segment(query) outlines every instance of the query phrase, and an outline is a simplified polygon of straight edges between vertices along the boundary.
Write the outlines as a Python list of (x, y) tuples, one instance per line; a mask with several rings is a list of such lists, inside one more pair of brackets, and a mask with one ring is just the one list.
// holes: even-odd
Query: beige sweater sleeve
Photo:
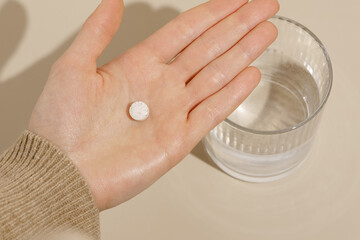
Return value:
[(25, 130), (14, 146), (0, 156), (0, 240), (13, 240), (28, 239), (40, 234), (51, 233), (61, 231), (73, 231), (85, 234), (92, 239), (100, 239), (99, 220), (99, 212), (95, 205), (92, 194), (85, 181), (71, 160), (63, 153), (53, 145), (43, 138)]

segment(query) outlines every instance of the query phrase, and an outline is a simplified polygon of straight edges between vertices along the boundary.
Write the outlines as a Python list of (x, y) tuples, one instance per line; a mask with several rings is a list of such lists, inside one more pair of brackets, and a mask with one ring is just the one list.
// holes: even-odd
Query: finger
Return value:
[(261, 77), (260, 71), (254, 67), (249, 67), (238, 75), (227, 85), (221, 90), (212, 96), (206, 99), (190, 112), (188, 121), (189, 133), (189, 145), (197, 144), (207, 133), (221, 122), (235, 110), (249, 95), (255, 88), (259, 82)]
[(71, 58), (75, 59), (79, 62), (83, 62), (87, 63), (90, 62), (96, 64), (96, 60), (101, 54), (106, 47), (110, 42), (117, 31), (120, 25), (123, 13), (123, 0), (102, 0), (101, 4), (97, 8), (92, 14), (86, 21), (72, 44), (68, 50), (67, 54), (71, 55)]
[(255, 0), (247, 4), (208, 30), (197, 39), (182, 52), (171, 64), (175, 68), (182, 73), (180, 76), (184, 82), (186, 81), (213, 60), (225, 52), (235, 44), (257, 25), (273, 16), (279, 9), (279, 4), (277, 0)]
[(215, 60), (198, 73), (188, 84), (187, 87), (189, 94), (192, 95), (191, 101), (189, 107), (190, 110), (201, 101), (219, 90), (223, 87), (255, 59), (262, 54), (267, 47), (277, 38), (277, 29), (271, 22), (263, 22), (255, 28), (238, 43), (222, 56)]
[(150, 50), (150, 51), (161, 63), (167, 63), (171, 60), (188, 45), (205, 31), (227, 16), (235, 11), (243, 5), (247, 3), (247, 0), (212, 0), (187, 11), (181, 14), (158, 31), (142, 42), (142, 46)]

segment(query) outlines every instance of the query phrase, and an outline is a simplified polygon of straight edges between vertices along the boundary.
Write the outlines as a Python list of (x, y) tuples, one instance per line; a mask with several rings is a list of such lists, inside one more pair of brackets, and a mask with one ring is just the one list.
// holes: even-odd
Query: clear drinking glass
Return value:
[(328, 98), (332, 84), (332, 68), (329, 56), (323, 44), (312, 32), (302, 25), (285, 17), (276, 16), (270, 20), (277, 26), (279, 33), (278, 38), (252, 65), (260, 69), (262, 76), (261, 82), (254, 92), (224, 121), (209, 133), (203, 140), (206, 150), (215, 163), (224, 171), (234, 177), (245, 181), (256, 182), (267, 182), (284, 177), (300, 166), (309, 153), (323, 108)]

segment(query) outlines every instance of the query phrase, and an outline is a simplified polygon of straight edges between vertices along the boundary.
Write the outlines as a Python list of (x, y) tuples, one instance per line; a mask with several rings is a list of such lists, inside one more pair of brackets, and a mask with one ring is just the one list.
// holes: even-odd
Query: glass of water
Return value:
[(252, 182), (266, 182), (276, 180), (289, 174), (300, 166), (309, 153), (324, 106), (329, 96), (332, 84), (332, 68), (329, 56), (323, 44), (312, 32), (302, 25), (285, 17), (276, 16), (270, 20), (277, 26), (279, 33), (278, 38), (252, 65), (260, 69), (262, 76), (261, 82), (251, 95), (224, 121), (209, 133), (203, 140), (206, 150), (217, 166), (230, 175), (241, 180)]

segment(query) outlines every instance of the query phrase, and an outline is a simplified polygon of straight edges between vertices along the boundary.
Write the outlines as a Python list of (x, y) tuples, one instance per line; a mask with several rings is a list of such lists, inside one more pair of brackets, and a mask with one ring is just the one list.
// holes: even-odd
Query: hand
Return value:
[[(149, 186), (186, 156), (199, 141), (213, 128), (229, 115), (246, 98), (259, 82), (260, 74), (256, 68), (248, 67), (277, 37), (277, 29), (266, 20), (274, 15), (280, 9), (277, 0), (255, 0), (249, 3), (245, 0), (211, 0), (180, 15), (144, 41), (98, 69), (95, 62), (116, 32), (121, 22), (123, 3), (119, 0), (104, 0), (85, 23), (72, 45), (53, 66), (49, 78), (33, 112), (29, 126), (30, 130), (46, 138), (65, 152), (78, 168), (88, 183), (99, 209), (103, 210), (117, 205), (131, 198)], [(128, 114), (129, 104), (139, 100), (144, 101), (150, 107), (150, 117), (142, 122), (133, 121)]]

